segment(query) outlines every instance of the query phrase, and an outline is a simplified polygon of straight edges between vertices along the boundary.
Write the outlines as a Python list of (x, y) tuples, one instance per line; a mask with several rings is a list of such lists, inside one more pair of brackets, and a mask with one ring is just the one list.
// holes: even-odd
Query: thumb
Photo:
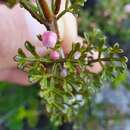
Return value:
[[(77, 31), (77, 23), (76, 19), (72, 13), (67, 12), (66, 14), (61, 17), (62, 18), (58, 20), (58, 27), (60, 34), (61, 40), (62, 38), (62, 46), (64, 50), (65, 53), (69, 53), (72, 47), (72, 43), (76, 41), (78, 36)], [(62, 0), (61, 3), (60, 14), (64, 9), (65, 11), (65, 2), (66, 1)]]
[(64, 33), (62, 46), (64, 50), (65, 53), (69, 53), (72, 48), (72, 43), (75, 42), (78, 36), (77, 31), (77, 24), (76, 19), (73, 14), (69, 13), (66, 13), (63, 17), (64, 29)]

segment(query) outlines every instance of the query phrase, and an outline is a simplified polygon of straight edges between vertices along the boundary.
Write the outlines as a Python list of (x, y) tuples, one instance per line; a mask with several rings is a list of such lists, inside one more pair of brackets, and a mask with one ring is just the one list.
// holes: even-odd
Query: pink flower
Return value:
[(125, 5), (124, 10), (126, 13), (130, 13), (130, 4), (126, 4), (128, 5)]
[(43, 33), (42, 38), (42, 44), (46, 47), (50, 48), (54, 48), (57, 41), (57, 37), (56, 33), (55, 33), (51, 31), (47, 31)]
[(56, 51), (51, 51), (50, 54), (51, 59), (56, 60), (58, 60), (60, 56), (58, 52)]

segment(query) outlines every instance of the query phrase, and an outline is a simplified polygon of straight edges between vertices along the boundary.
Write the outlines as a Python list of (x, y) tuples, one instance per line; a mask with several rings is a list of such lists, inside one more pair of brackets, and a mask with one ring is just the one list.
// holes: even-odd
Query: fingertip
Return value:
[[(90, 72), (97, 74), (100, 73), (103, 69), (100, 63), (98, 62), (94, 63), (93, 62), (92, 66), (88, 66), (86, 69)], [(92, 59), (97, 59), (98, 57), (99, 52), (95, 51), (93, 51), (92, 54), (88, 54), (88, 56), (92, 56), (94, 58)], [(102, 64), (105, 64), (103, 61)], [(103, 57), (103, 56), (102, 55), (102, 57)]]
[(8, 82), (13, 83), (24, 86), (30, 85), (29, 80), (28, 82), (28, 77), (26, 73), (21, 71), (21, 70), (16, 69), (18, 68), (11, 68), (9, 69), (2, 69), (0, 75), (0, 81), (4, 81)]
[(28, 29), (28, 31), (30, 35), (30, 40), (34, 43), (35, 43), (40, 46), (40, 43), (37, 37), (36, 36), (40, 34), (44, 34), (42, 33), (45, 32), (47, 30), (45, 26), (41, 24), (35, 19), (33, 18), (29, 12), (24, 9), (22, 9), (23, 13), (24, 13), (25, 19)]
[(66, 13), (63, 17), (64, 25), (64, 29), (65, 27), (64, 32), (64, 36), (62, 46), (65, 52), (65, 53), (69, 53), (71, 51), (72, 47), (72, 43), (75, 42), (78, 36), (77, 31), (77, 23), (76, 19), (73, 14), (69, 13)]

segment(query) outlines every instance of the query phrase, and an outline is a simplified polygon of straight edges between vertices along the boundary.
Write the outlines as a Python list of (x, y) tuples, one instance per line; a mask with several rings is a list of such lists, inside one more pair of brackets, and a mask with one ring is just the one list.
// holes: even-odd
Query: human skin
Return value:
[[(29, 84), (27, 74), (17, 69), (16, 61), (15, 63), (13, 59), (13, 58), (16, 54), (19, 47), (20, 48), (26, 49), (24, 47), (24, 42), (27, 40), (31, 41), (36, 47), (37, 51), (41, 55), (45, 54), (46, 50), (46, 49), (42, 47), (40, 42), (36, 39), (35, 35), (38, 34), (42, 33), (46, 30), (45, 26), (41, 25), (29, 15), (29, 13), (25, 10), (20, 8), (19, 5), (16, 6), (12, 9), (7, 8), (5, 5), (0, 5), (0, 81), (6, 81), (15, 83), (25, 85)], [(72, 42), (78, 41), (82, 42), (82, 39), (78, 37), (77, 30), (77, 26), (75, 17), (70, 13), (68, 13), (62, 17), (60, 21), (58, 21), (58, 24), (60, 32), (60, 36), (63, 42), (62, 41), (62, 46), (64, 50), (65, 53), (67, 53), (71, 50)], [(101, 71), (101, 66), (97, 63), (95, 64), (94, 64), (93, 68), (89, 68), (89, 70), (96, 73), (100, 71)], [(64, 7), (64, 4), (63, 2), (61, 9), (61, 11)], [(95, 52), (94, 57), (98, 56)], [(27, 53), (26, 51), (27, 55), (30, 55)]]

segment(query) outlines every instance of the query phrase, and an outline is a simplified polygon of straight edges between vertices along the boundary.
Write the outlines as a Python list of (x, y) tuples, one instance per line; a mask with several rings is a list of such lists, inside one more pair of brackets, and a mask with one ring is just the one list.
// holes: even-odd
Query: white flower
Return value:
[(78, 60), (80, 58), (81, 54), (78, 50), (76, 53), (75, 51), (74, 58), (76, 60)]
[(68, 73), (67, 71), (68, 70), (64, 68), (64, 70), (63, 68), (60, 74), (62, 77), (66, 77)]

